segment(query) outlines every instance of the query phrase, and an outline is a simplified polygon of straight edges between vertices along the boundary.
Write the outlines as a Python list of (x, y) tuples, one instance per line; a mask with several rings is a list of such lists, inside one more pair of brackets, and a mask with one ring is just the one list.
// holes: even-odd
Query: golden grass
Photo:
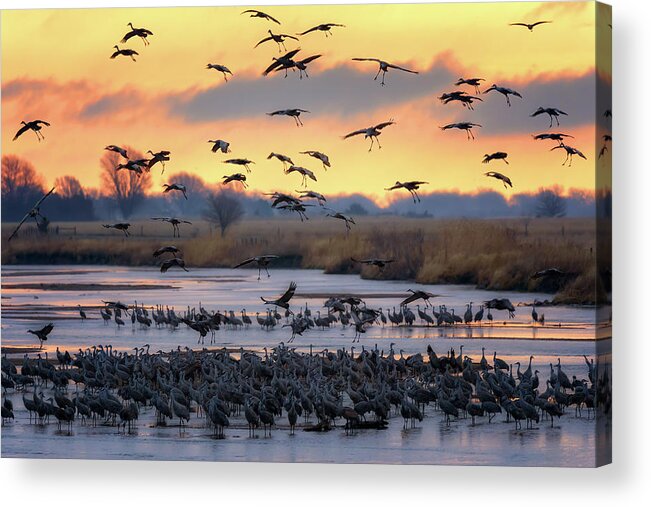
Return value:
[[(555, 267), (575, 275), (556, 297), (559, 302), (594, 303), (601, 288), (596, 277), (595, 221), (588, 219), (534, 219), (442, 220), (393, 217), (365, 217), (357, 219), (357, 224), (347, 235), (343, 223), (334, 219), (314, 218), (304, 223), (290, 219), (245, 220), (229, 229), (224, 238), (206, 222), (199, 221), (181, 228), (182, 239), (172, 238), (171, 226), (150, 221), (134, 222), (131, 228), (132, 237), (124, 238), (121, 233), (102, 228), (99, 223), (78, 223), (76, 235), (67, 234), (18, 238), (9, 243), (3, 241), (2, 264), (26, 263), (155, 265), (152, 251), (162, 245), (173, 244), (179, 246), (188, 265), (202, 267), (229, 267), (250, 256), (271, 253), (282, 256), (276, 266), (324, 269), (327, 273), (360, 273), (363, 278), (410, 279), (424, 283), (469, 283), (482, 288), (500, 290), (540, 290), (539, 282), (530, 280), (530, 275), (540, 269)], [(379, 257), (396, 259), (384, 271), (353, 263), (350, 258)], [(10, 224), (3, 224), (3, 238), (9, 234)]]

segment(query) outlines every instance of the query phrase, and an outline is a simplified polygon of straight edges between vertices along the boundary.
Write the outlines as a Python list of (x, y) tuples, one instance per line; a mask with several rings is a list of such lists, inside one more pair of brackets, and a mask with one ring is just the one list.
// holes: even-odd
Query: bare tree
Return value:
[(241, 201), (237, 198), (236, 193), (222, 190), (209, 195), (207, 201), (207, 207), (204, 211), (204, 218), (210, 222), (220, 227), (222, 238), (225, 234), (227, 228), (241, 219), (245, 213)]
[(541, 217), (562, 217), (566, 215), (567, 204), (564, 198), (560, 194), (559, 190), (554, 188), (555, 189), (542, 189), (537, 193), (536, 216)]
[(86, 194), (81, 184), (77, 178), (70, 175), (58, 177), (55, 180), (54, 185), (56, 188), (57, 194), (63, 198), (71, 198), (81, 196), (85, 196)]
[[(122, 215), (126, 219), (130, 217), (138, 207), (145, 199), (145, 193), (152, 187), (151, 176), (149, 172), (144, 172), (141, 174), (137, 174), (133, 171), (126, 170), (116, 171), (116, 167), (120, 164), (121, 160), (120, 155), (114, 152), (108, 151), (100, 158), (101, 172), (101, 180), (104, 193), (115, 200)], [(130, 147), (125, 147), (131, 158), (136, 159), (144, 158), (143, 154)]]
[(15, 155), (3, 155), (1, 161), (2, 183), (1, 188), (2, 214), (3, 220), (19, 220), (30, 206), (44, 194), (44, 178), (38, 173), (30, 162)]

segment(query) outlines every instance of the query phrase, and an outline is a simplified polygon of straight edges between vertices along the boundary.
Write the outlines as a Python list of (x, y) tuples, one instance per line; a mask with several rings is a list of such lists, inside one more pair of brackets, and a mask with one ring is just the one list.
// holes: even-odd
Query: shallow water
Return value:
[[(289, 329), (280, 326), (266, 332), (255, 323), (255, 313), (267, 311), (259, 296), (274, 298), (294, 280), (299, 286), (291, 307), (296, 311), (307, 303), (315, 316), (329, 295), (361, 294), (370, 308), (397, 308), (409, 289), (422, 289), (440, 296), (431, 300), (434, 305), (444, 304), (462, 315), (466, 304), (473, 300), (475, 312), (481, 302), (496, 297), (509, 297), (516, 307), (516, 317), (510, 320), (505, 312), (494, 311), (494, 323), (450, 328), (371, 326), (355, 349), (376, 347), (387, 352), (391, 343), (405, 354), (424, 353), (428, 344), (443, 356), (452, 346), (479, 361), (483, 347), (510, 363), (522, 361), (524, 370), (531, 354), (534, 368), (540, 369), (541, 384), (547, 379), (551, 363), (560, 358), (565, 372), (571, 377), (588, 378), (583, 356), (595, 358), (595, 346), (609, 348), (610, 340), (593, 340), (601, 330), (595, 323), (595, 309), (578, 307), (546, 307), (536, 310), (547, 318), (545, 326), (532, 326), (531, 307), (517, 305), (550, 298), (544, 294), (480, 291), (468, 286), (422, 286), (411, 282), (362, 280), (357, 275), (325, 275), (315, 270), (273, 270), (271, 278), (257, 279), (257, 270), (199, 269), (163, 274), (152, 268), (37, 266), (7, 267), (2, 269), (2, 346), (34, 346), (34, 337), (26, 332), (52, 321), (56, 325), (44, 349), (52, 353), (56, 347), (73, 351), (98, 344), (110, 344), (118, 351), (150, 344), (152, 352), (183, 347), (199, 348), (196, 333), (182, 324), (177, 331), (128, 325), (118, 329), (114, 322), (105, 325), (94, 307), (109, 299), (131, 304), (134, 300), (148, 307), (158, 304), (173, 306), (178, 312), (201, 303), (208, 311), (247, 310), (255, 324), (245, 330), (219, 329), (212, 344), (207, 336), (205, 346), (260, 350), (290, 339)], [(485, 417), (473, 427), (468, 419), (454, 422), (447, 428), (440, 413), (429, 407), (419, 428), (403, 431), (401, 417), (391, 418), (388, 430), (363, 430), (347, 436), (342, 428), (325, 434), (299, 431), (292, 437), (286, 429), (274, 430), (271, 438), (248, 438), (245, 425), (234, 419), (223, 440), (213, 440), (202, 419), (193, 419), (185, 433), (176, 428), (154, 428), (151, 408), (142, 413), (134, 435), (116, 435), (115, 427), (92, 428), (75, 423), (72, 437), (57, 431), (55, 423), (43, 427), (29, 424), (20, 396), (14, 396), (17, 420), (2, 429), (2, 456), (106, 458), (111, 459), (173, 459), (294, 462), (482, 464), (540, 466), (594, 466), (596, 434), (594, 421), (574, 417), (573, 409), (552, 429), (547, 420), (532, 430), (515, 431), (512, 424), (503, 424), (501, 415), (488, 425)], [(325, 330), (310, 330), (292, 344), (299, 350), (351, 347), (355, 329), (337, 325)], [(80, 287), (67, 290), (47, 290), (47, 284), (76, 283)], [(111, 284), (155, 286), (133, 290), (109, 289)], [(81, 323), (76, 305), (85, 306), (90, 319)], [(11, 284), (42, 284), (42, 288), (10, 289)]]

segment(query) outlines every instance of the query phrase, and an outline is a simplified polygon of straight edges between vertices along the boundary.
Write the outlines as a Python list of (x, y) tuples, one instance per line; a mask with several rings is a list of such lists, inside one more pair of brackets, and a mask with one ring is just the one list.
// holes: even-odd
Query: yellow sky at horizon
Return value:
[[(221, 136), (232, 142), (234, 157), (246, 157), (256, 161), (250, 179), (252, 189), (299, 188), (300, 176), (282, 174), (282, 163), (265, 159), (270, 150), (288, 153), (296, 163), (316, 171), (318, 182), (311, 185), (321, 193), (364, 192), (384, 203), (393, 198), (382, 190), (397, 180), (421, 179), (431, 181), (425, 191), (454, 189), (469, 193), (485, 187), (504, 192), (502, 185), (483, 176), (488, 169), (508, 173), (519, 192), (559, 184), (567, 188), (594, 188), (595, 126), (589, 123), (572, 127), (573, 141), (589, 159), (575, 160), (571, 168), (560, 166), (565, 156), (561, 149), (550, 152), (553, 142), (533, 141), (530, 133), (546, 131), (547, 119), (539, 118), (538, 129), (497, 134), (487, 125), (477, 131), (477, 141), (467, 141), (464, 131), (442, 131), (437, 127), (460, 115), (472, 122), (474, 113), (456, 105), (440, 106), (435, 97), (441, 90), (391, 106), (391, 114), (398, 122), (380, 135), (382, 150), (367, 151), (369, 141), (360, 137), (342, 141), (342, 134), (388, 119), (385, 105), (342, 117), (337, 114), (306, 115), (300, 129), (288, 118), (246, 117), (190, 122), (163, 109), (164, 97), (252, 81), (278, 52), (274, 43), (251, 49), (270, 27), (275, 33), (296, 33), (322, 22), (344, 23), (346, 28), (334, 28), (332, 38), (315, 32), (300, 39), (301, 55), (324, 54), (310, 69), (310, 76), (346, 65), (367, 77), (370, 93), (380, 93), (373, 79), (376, 67), (351, 64), (351, 56), (377, 57), (423, 70), (442, 60), (449, 69), (515, 87), (555, 76), (577, 77), (595, 70), (594, 4), (581, 2), (550, 4), (521, 2), (501, 4), (456, 4), (283, 6), (260, 8), (284, 21), (282, 26), (240, 15), (243, 7), (2, 11), (2, 87), (18, 80), (48, 81), (44, 91), (2, 100), (2, 151), (30, 159), (50, 184), (58, 175), (73, 174), (87, 187), (99, 185), (99, 159), (106, 144), (129, 144), (143, 151), (169, 149), (173, 154), (165, 175), (183, 171), (195, 172), (210, 183), (237, 170), (219, 162), (227, 157), (210, 153), (206, 140)], [(91, 98), (130, 92), (136, 97), (133, 106), (112, 115), (83, 119), (76, 113)], [(139, 51), (138, 61), (108, 59), (112, 47), (127, 30), (129, 20), (154, 32), (148, 48), (137, 39), (126, 45)], [(32, 134), (10, 141), (21, 122), (29, 114), (52, 121), (44, 142), (38, 144)], [(297, 154), (310, 148), (330, 154), (334, 166), (325, 173), (318, 161)], [(528, 21), (552, 16), (554, 22), (530, 33), (524, 28), (507, 26), (511, 21)], [(220, 74), (204, 69), (207, 62), (226, 64), (236, 76), (224, 84)], [(480, 163), (484, 153), (508, 151), (510, 166), (496, 161), (487, 166)], [(516, 104), (503, 110), (505, 122), (510, 114), (527, 115), (540, 104)], [(413, 76), (388, 73), (386, 87), (397, 87)], [(504, 97), (494, 94), (481, 96), (486, 101), (501, 103)], [(155, 171), (155, 186), (168, 181)]]

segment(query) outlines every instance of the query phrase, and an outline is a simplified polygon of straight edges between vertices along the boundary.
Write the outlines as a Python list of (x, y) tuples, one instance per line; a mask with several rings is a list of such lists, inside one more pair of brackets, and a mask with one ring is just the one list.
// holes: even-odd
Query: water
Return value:
[[(26, 332), (52, 321), (56, 325), (44, 349), (51, 353), (57, 348), (74, 351), (98, 344), (111, 344), (115, 350), (127, 350), (149, 344), (152, 352), (183, 347), (199, 348), (196, 333), (182, 324), (177, 331), (128, 325), (120, 329), (112, 322), (106, 326), (98, 314), (101, 301), (137, 302), (148, 307), (158, 304), (173, 306), (178, 312), (200, 304), (210, 311), (246, 310), (255, 323), (245, 330), (219, 330), (212, 345), (206, 337), (205, 347), (242, 348), (259, 351), (290, 339), (289, 328), (261, 329), (255, 322), (255, 313), (267, 311), (259, 296), (273, 298), (285, 291), (291, 280), (299, 286), (291, 307), (296, 311), (307, 304), (315, 316), (329, 295), (361, 295), (370, 308), (396, 309), (409, 289), (422, 289), (440, 296), (429, 301), (436, 305), (442, 304), (462, 315), (468, 302), (473, 301), (475, 312), (481, 302), (496, 297), (508, 297), (516, 307), (515, 319), (508, 319), (506, 312), (494, 311), (494, 323), (451, 328), (371, 326), (355, 349), (376, 347), (388, 352), (391, 343), (406, 355), (423, 352), (429, 344), (440, 356), (452, 347), (478, 360), (483, 346), (491, 357), (494, 350), (508, 363), (522, 362), (524, 370), (531, 354), (543, 384), (549, 374), (549, 364), (560, 358), (565, 372), (571, 377), (588, 378), (583, 356), (595, 358), (595, 335), (603, 332), (595, 323), (595, 309), (578, 307), (540, 307), (537, 311), (546, 315), (545, 327), (532, 325), (530, 306), (517, 306), (549, 298), (544, 294), (479, 291), (467, 286), (423, 286), (410, 282), (361, 280), (357, 275), (325, 275), (315, 270), (272, 270), (272, 277), (257, 281), (257, 270), (193, 269), (189, 273), (176, 271), (163, 274), (152, 268), (53, 266), (4, 267), (2, 273), (2, 347), (34, 347), (34, 337)], [(44, 427), (29, 424), (19, 396), (13, 395), (17, 421), (4, 427), (2, 435), (2, 456), (170, 459), (245, 461), (368, 463), (408, 463), (594, 466), (598, 433), (596, 421), (574, 417), (572, 408), (553, 429), (546, 420), (533, 430), (517, 431), (499, 415), (491, 425), (483, 418), (474, 428), (468, 420), (461, 420), (446, 428), (440, 413), (429, 407), (419, 428), (403, 431), (401, 417), (391, 419), (388, 430), (364, 430), (348, 436), (340, 429), (324, 434), (301, 432), (291, 437), (282, 423), (271, 438), (248, 438), (244, 423), (234, 418), (224, 440), (212, 440), (203, 420), (194, 418), (185, 433), (173, 428), (155, 428), (151, 408), (142, 412), (135, 435), (115, 435), (115, 428), (74, 426), (72, 437), (58, 431), (53, 423)], [(337, 325), (325, 330), (310, 330), (292, 344), (300, 351), (351, 348), (355, 330)], [(85, 306), (90, 319), (81, 323), (76, 305)], [(77, 284), (61, 290), (50, 290), (53, 284)], [(608, 348), (609, 339), (598, 342)], [(22, 283), (29, 288), (11, 288)]]

